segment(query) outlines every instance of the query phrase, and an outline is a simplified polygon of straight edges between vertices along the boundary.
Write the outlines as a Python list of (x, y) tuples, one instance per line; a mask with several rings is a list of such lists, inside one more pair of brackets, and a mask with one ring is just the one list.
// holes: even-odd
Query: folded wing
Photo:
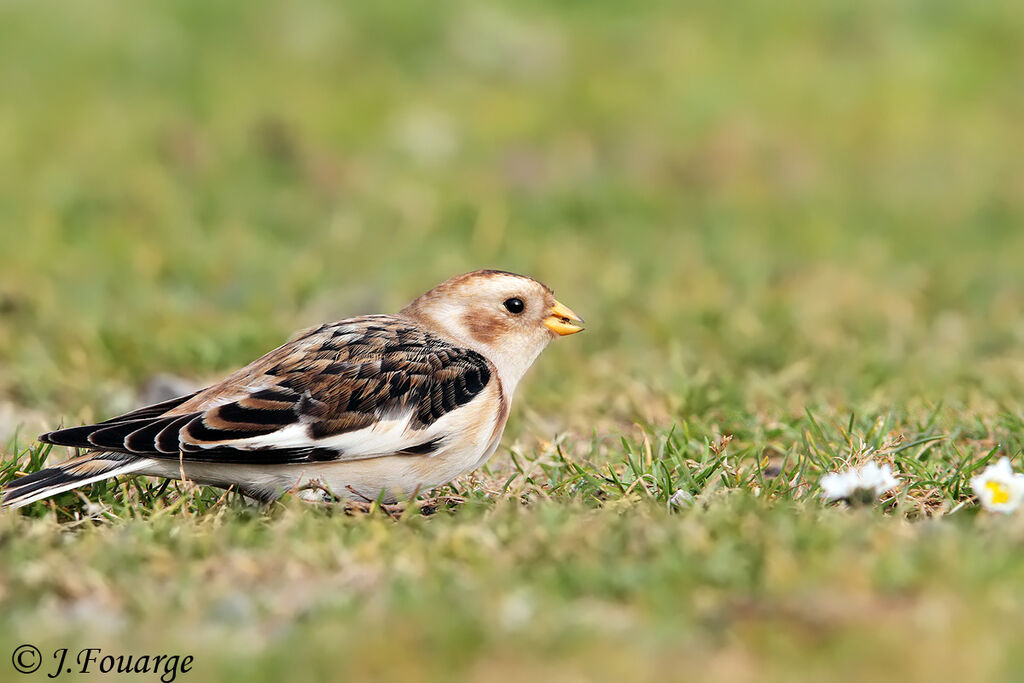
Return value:
[(368, 316), (317, 327), (283, 345), (219, 383), (195, 394), (138, 410), (97, 424), (59, 430), (39, 437), (46, 443), (159, 458), (181, 459), (188, 461), (275, 464), (351, 459), (397, 454), (428, 454), (441, 445), (445, 436), (431, 429), (441, 418), (473, 400), (492, 380), (492, 367), (478, 352), (453, 345), (394, 316)]

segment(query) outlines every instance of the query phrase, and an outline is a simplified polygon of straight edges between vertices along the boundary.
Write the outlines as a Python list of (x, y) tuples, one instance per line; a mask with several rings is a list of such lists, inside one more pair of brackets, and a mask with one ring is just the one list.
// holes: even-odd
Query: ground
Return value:
[[(109, 654), (178, 653), (196, 658), (179, 680), (279, 680), (290, 671), (349, 680), (823, 680), (1014, 680), (1024, 663), (1016, 632), (1024, 600), (1024, 516), (986, 514), (971, 496), (969, 477), (1002, 455), (1024, 468), (1024, 164), (1024, 4), (903, 1), (686, 4), (412, 2), (338, 5), (325, 0), (66, 4), (43, 0), (0, 9), (0, 482), (68, 454), (41, 450), (32, 437), (45, 428), (103, 418), (135, 406), (156, 384), (208, 382), (276, 345), (302, 326), (361, 313), (393, 311), (446, 276), (482, 267), (508, 268), (540, 278), (589, 323), (586, 334), (556, 340), (521, 385), (502, 447), (487, 468), (402, 509), (362, 511), (287, 500), (263, 510), (219, 491), (125, 479), (0, 516), (0, 672), (17, 645), (35, 643), (52, 671), (56, 648), (102, 647)], [(821, 473), (873, 459), (894, 466), (902, 485), (874, 506), (854, 509), (820, 500)]]

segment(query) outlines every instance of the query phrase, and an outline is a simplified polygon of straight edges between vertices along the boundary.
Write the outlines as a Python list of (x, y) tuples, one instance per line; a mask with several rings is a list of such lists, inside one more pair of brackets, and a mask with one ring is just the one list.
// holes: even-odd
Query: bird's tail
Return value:
[(146, 459), (118, 453), (92, 452), (66, 461), (54, 467), (38, 471), (8, 483), (0, 492), (0, 507), (15, 509), (80, 486), (120, 475), (138, 471), (146, 466)]

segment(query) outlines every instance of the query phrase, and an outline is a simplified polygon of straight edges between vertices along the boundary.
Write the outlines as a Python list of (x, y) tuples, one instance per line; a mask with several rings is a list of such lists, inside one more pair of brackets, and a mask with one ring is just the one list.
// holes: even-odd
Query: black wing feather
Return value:
[(197, 391), (190, 394), (159, 403), (146, 406), (133, 411), (107, 420), (97, 424), (107, 424), (131, 421), (156, 417), (164, 415), (168, 412), (180, 406), (189, 400), (195, 397), (199, 392)]
[[(477, 397), (493, 378), (490, 364), (478, 352), (453, 345), (424, 331), (409, 327), (405, 320), (383, 316), (370, 316), (319, 327), (279, 348), (209, 390), (142, 408), (100, 423), (54, 431), (39, 437), (44, 443), (162, 458), (182, 458), (187, 461), (269, 464), (312, 462), (336, 459), (344, 455), (337, 450), (316, 447), (316, 439), (365, 428), (383, 415), (412, 410), (414, 429), (422, 429)], [(254, 448), (236, 442), (272, 433), (299, 422), (308, 426), (310, 447)], [(188, 401), (207, 392), (216, 405), (196, 412), (174, 412)], [(430, 454), (440, 446), (437, 439), (401, 451), (407, 454)], [(233, 385), (239, 385), (240, 397), (226, 402), (216, 398)], [(244, 388), (264, 384), (256, 391)]]

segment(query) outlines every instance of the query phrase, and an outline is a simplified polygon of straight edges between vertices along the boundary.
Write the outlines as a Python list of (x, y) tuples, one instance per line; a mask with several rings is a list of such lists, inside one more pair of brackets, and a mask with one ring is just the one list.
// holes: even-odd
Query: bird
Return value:
[(516, 389), (527, 370), (553, 339), (583, 331), (583, 319), (555, 298), (551, 289), (533, 278), (500, 270), (478, 270), (451, 278), (423, 294), (395, 314), (363, 315), (302, 330), (284, 344), (205, 389), (92, 424), (60, 429), (39, 436), (41, 443), (84, 449), (86, 453), (12, 481), (3, 490), (0, 506), (14, 509), (71, 489), (120, 475), (147, 475), (237, 490), (264, 505), (302, 487), (321, 486), (339, 499), (391, 503), (431, 490), (483, 465), (497, 450)]

